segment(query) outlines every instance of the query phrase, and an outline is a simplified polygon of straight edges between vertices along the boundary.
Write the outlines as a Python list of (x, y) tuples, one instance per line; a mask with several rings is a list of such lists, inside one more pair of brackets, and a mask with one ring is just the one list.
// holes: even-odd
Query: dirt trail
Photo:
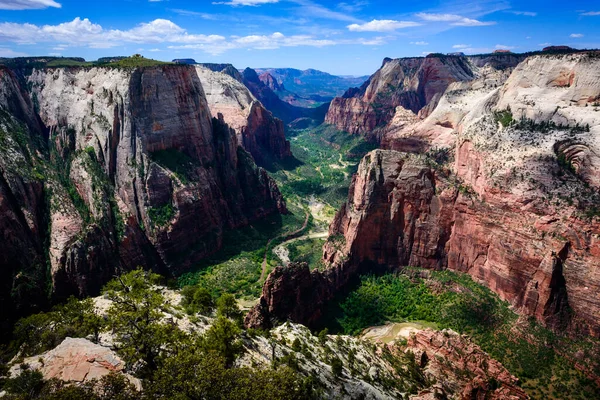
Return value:
[(305, 220), (301, 228), (295, 231), (285, 235), (281, 235), (270, 239), (267, 243), (264, 258), (262, 264), (262, 269), (261, 276), (259, 281), (264, 281), (267, 270), (267, 259), (270, 246), (273, 241), (283, 236), (284, 242), (286, 242), (295, 239), (297, 235), (305, 230), (308, 224), (309, 220), (311, 214), (307, 210)]

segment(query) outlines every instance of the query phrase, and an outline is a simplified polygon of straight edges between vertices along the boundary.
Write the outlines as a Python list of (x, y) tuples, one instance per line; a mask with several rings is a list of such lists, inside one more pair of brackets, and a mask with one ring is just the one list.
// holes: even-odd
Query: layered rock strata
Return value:
[[(271, 127), (277, 124), (257, 102), (251, 107), (247, 129), (240, 134), (245, 143), (238, 142), (238, 132), (231, 128), (221, 112), (214, 119), (197, 68), (183, 65), (132, 69), (96, 68), (42, 69), (20, 79), (9, 70), (1, 69), (0, 101), (2, 168), (0, 183), (0, 205), (4, 210), (0, 225), (6, 239), (0, 245), (6, 258), (0, 266), (4, 279), (2, 295), (10, 299), (6, 304), (20, 305), (28, 295), (18, 294), (32, 288), (44, 299), (43, 287), (47, 287), (45, 265), (49, 265), (53, 296), (89, 295), (97, 292), (115, 273), (141, 265), (167, 274), (181, 272), (220, 247), (224, 230), (240, 227), (271, 214), (287, 210), (275, 183), (241, 146), (246, 143), (251, 151), (269, 151), (279, 146), (280, 154), (287, 152), (285, 140), (269, 139), (267, 135), (282, 133)], [(237, 122), (230, 111), (223, 108), (235, 127)]]
[[(414, 115), (401, 118), (383, 144), (422, 155), (385, 150), (374, 151), (364, 158), (351, 186), (348, 201), (340, 210), (330, 228), (330, 239), (324, 248), (324, 259), (330, 266), (321, 272), (299, 273), (275, 271), (265, 286), (259, 315), (285, 320), (288, 315), (308, 324), (319, 319), (323, 305), (348, 285), (357, 274), (379, 268), (393, 270), (406, 266), (456, 270), (470, 274), (475, 280), (487, 286), (522, 313), (533, 316), (553, 329), (600, 336), (600, 302), (594, 294), (600, 291), (600, 233), (598, 184), (600, 116), (600, 56), (591, 53), (530, 57), (509, 73), (498, 71), (471, 81), (451, 84), (429, 116), (423, 119)], [(307, 280), (306, 275), (317, 285), (309, 291), (314, 300), (303, 302), (304, 292), (295, 293), (300, 309), (279, 299), (277, 288), (282, 288), (295, 279)], [(406, 146), (409, 140), (423, 144), (422, 148)]]
[(430, 114), (437, 105), (449, 85), (455, 82), (464, 82), (473, 80), (485, 73), (486, 69), (502, 70), (514, 68), (526, 56), (514, 55), (495, 55), (475, 57), (432, 55), (424, 58), (385, 59), (381, 68), (360, 87), (348, 90), (344, 95), (333, 100), (325, 119), (326, 123), (334, 125), (339, 129), (354, 134), (361, 134), (380, 139), (378, 130), (385, 129), (392, 120), (398, 107), (426, 116)]

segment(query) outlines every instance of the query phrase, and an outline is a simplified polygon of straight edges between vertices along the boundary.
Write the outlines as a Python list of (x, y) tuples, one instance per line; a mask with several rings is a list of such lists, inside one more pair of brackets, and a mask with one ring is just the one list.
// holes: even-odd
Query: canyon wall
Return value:
[[(132, 69), (102, 68), (68, 68), (35, 70), (28, 75), (18, 75), (7, 69), (0, 70), (0, 148), (3, 153), (0, 184), (1, 230), (5, 239), (1, 246), (4, 259), (0, 263), (3, 279), (2, 296), (7, 298), (11, 315), (24, 300), (35, 302), (35, 297), (21, 296), (19, 290), (37, 291), (41, 299), (45, 297), (47, 263), (51, 280), (51, 295), (58, 298), (70, 295), (90, 295), (98, 292), (103, 284), (117, 273), (140, 265), (169, 274), (185, 271), (202, 258), (220, 249), (223, 231), (241, 227), (273, 213), (286, 212), (285, 203), (275, 183), (242, 146), (249, 145), (249, 151), (262, 152), (276, 150), (272, 157), (284, 156), (288, 150), (275, 119), (254, 100), (248, 114), (246, 129), (240, 129), (232, 109), (212, 110), (206, 98), (200, 71), (192, 66), (164, 66)], [(235, 130), (227, 124), (231, 118)]]
[(290, 145), (285, 136), (284, 125), (282, 121), (274, 117), (252, 94), (244, 84), (226, 73), (216, 72), (199, 65), (196, 70), (204, 88), (208, 104), (213, 116), (217, 118), (219, 113), (223, 114), (228, 125), (235, 130), (239, 143), (253, 156), (257, 163), (261, 164), (265, 161), (272, 159), (279, 160), (291, 156)]
[[(343, 290), (358, 274), (382, 268), (391, 271), (407, 266), (462, 271), (487, 286), (522, 313), (533, 316), (555, 330), (600, 336), (600, 301), (596, 295), (600, 290), (600, 198), (598, 182), (600, 159), (600, 56), (598, 52), (530, 57), (511, 71), (495, 70), (469, 81), (450, 84), (429, 116), (400, 118), (389, 124), (383, 142), (386, 147), (405, 149), (410, 140), (424, 144), (424, 150), (409, 149), (413, 154), (391, 150), (376, 150), (363, 158), (350, 189), (348, 201), (338, 213), (330, 228), (330, 238), (324, 249), (324, 258), (329, 267), (309, 274), (319, 288), (311, 290), (312, 302), (302, 302), (302, 315), (277, 295), (277, 288), (286, 287), (286, 281), (307, 276), (302, 270), (291, 278), (277, 271), (267, 281), (261, 302), (253, 314), (256, 320), (285, 320), (287, 315), (311, 324), (321, 316), (322, 306)], [(295, 298), (304, 299), (304, 293), (295, 293)]]
[(449, 85), (455, 82), (472, 81), (489, 69), (498, 70), (513, 69), (525, 56), (508, 54), (473, 57), (434, 55), (419, 58), (385, 59), (381, 68), (359, 88), (349, 89), (344, 95), (333, 100), (325, 119), (326, 123), (334, 125), (339, 129), (354, 134), (360, 134), (378, 138), (376, 130), (384, 129), (392, 121), (398, 107), (408, 110), (415, 114), (426, 116), (434, 109)]

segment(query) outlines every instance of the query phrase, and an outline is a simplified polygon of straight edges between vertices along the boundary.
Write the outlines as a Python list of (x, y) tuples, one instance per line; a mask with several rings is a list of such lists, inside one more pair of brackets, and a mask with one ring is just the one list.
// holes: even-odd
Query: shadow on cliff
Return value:
[(293, 155), (280, 160), (269, 157), (264, 157), (260, 165), (262, 167), (270, 173), (275, 173), (279, 171), (293, 171), (302, 166), (306, 164), (298, 159)]
[(348, 296), (360, 286), (363, 277), (368, 276), (382, 276), (391, 273), (389, 268), (370, 261), (365, 261), (360, 264), (358, 271), (348, 282), (332, 299), (327, 302), (322, 311), (321, 317), (313, 324), (309, 327), (316, 333), (326, 328), (330, 334), (343, 334), (343, 329), (338, 319), (344, 315), (341, 305)]

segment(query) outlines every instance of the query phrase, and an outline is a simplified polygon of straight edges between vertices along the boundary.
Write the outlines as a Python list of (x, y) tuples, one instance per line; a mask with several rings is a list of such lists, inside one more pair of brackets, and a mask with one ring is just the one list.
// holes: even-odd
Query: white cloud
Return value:
[(473, 45), (467, 44), (457, 44), (452, 46), (453, 49), (467, 49), (471, 47)]
[(497, 23), (492, 21), (486, 22), (481, 21), (474, 19), (464, 17), (460, 15), (454, 14), (446, 14), (424, 13), (417, 13), (416, 16), (421, 19), (430, 22), (448, 22), (454, 26), (463, 26), (467, 27), (495, 25)]
[(101, 25), (92, 23), (89, 19), (74, 18), (74, 20), (56, 25), (47, 25), (39, 26), (31, 24), (0, 23), (0, 41), (16, 43), (21, 45), (41, 43), (49, 43), (48, 47), (56, 51), (63, 51), (71, 47), (110, 48), (132, 44), (149, 44), (153, 49), (157, 49), (159, 44), (165, 44), (172, 49), (190, 49), (201, 50), (214, 55), (223, 53), (232, 49), (257, 49), (261, 50), (303, 46), (314, 47), (321, 47), (337, 45), (357, 45), (374, 46), (386, 43), (387, 37), (347, 39), (336, 39), (324, 38), (314, 34), (295, 35), (287, 36), (280, 32), (276, 32), (270, 35), (233, 36), (227, 37), (219, 35), (192, 34), (169, 20), (159, 19), (147, 23), (143, 23), (127, 30), (104, 29)]
[(337, 4), (337, 8), (343, 11), (344, 12), (352, 13), (360, 11), (366, 6), (369, 5), (369, 1), (356, 0), (350, 3), (346, 2), (342, 2)]
[(585, 12), (580, 14), (580, 15), (585, 16), (600, 16), (600, 11), (591, 11), (589, 12)]
[(485, 22), (474, 19), (466, 18), (462, 18), (462, 19), (458, 21), (451, 24), (451, 25), (458, 26), (472, 27), (485, 26), (489, 26), (494, 25), (497, 23), (493, 21), (491, 21)]
[(232, 0), (230, 1), (218, 2), (214, 2), (211, 4), (220, 5), (241, 6), (257, 6), (272, 3), (277, 3), (280, 1), (278, 0)]
[(424, 41), (418, 41), (416, 42), (410, 42), (410, 44), (422, 46), (429, 45), (429, 43)]
[(38, 9), (42, 9), (50, 7), (61, 8), (61, 4), (58, 3), (52, 0), (0, 0), (0, 9), (7, 10), (15, 10)]
[(411, 21), (382, 20), (373, 20), (367, 23), (361, 24), (353, 24), (346, 26), (350, 31), (359, 32), (391, 32), (400, 29), (410, 27), (420, 26), (421, 24)]
[(167, 42), (192, 43), (212, 43), (225, 40), (225, 37), (217, 35), (195, 35), (187, 33), (184, 29), (168, 20), (158, 19), (148, 23), (141, 24), (129, 30), (105, 30), (102, 26), (93, 23), (88, 19), (75, 18), (74, 20), (56, 25), (49, 25), (39, 26), (31, 24), (0, 23), (0, 39), (21, 44), (30, 44), (50, 42), (68, 43), (68, 47), (112, 48), (127, 43), (162, 43)]
[(499, 44), (498, 43), (495, 47), (496, 50), (512, 50), (516, 48), (516, 46), (511, 46)]
[(578, 33), (574, 33), (569, 36), (571, 38), (580, 38), (584, 37), (584, 34)]
[(19, 52), (13, 51), (12, 49), (8, 48), (0, 47), (0, 57), (8, 57), (10, 58), (15, 57), (19, 57), (26, 56), (27, 54)]
[(456, 21), (464, 18), (459, 15), (453, 14), (444, 14), (422, 13), (417, 13), (416, 16), (426, 21), (437, 22), (447, 22)]
[(519, 11), (509, 11), (513, 14), (522, 16), (526, 16), (535, 17), (539, 14), (535, 13), (537, 12)]

